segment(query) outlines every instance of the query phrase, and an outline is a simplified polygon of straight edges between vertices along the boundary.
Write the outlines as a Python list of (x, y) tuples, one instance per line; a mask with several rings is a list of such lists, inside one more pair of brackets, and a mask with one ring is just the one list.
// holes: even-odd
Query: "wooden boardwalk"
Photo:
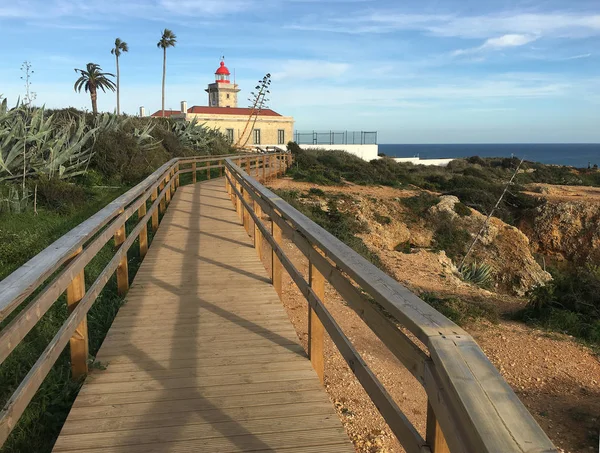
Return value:
[(126, 304), (119, 312), (96, 358), (107, 366), (105, 370), (94, 369), (85, 382), (52, 451), (145, 453), (158, 452), (353, 452), (353, 448), (297, 337), (284, 309), (257, 256), (251, 240), (241, 225), (225, 189), (223, 178), (179, 188), (164, 216), (162, 223), (129, 291)]

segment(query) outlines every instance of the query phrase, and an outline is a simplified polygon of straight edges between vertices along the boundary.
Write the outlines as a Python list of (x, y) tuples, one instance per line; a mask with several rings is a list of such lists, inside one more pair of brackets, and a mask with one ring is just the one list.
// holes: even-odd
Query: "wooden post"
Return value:
[[(309, 305), (308, 322), (308, 351), (311, 362), (322, 384), (324, 383), (324, 328), (320, 320), (312, 308)], [(325, 280), (323, 276), (311, 262), (309, 268), (309, 282), (313, 290), (320, 300), (324, 302), (325, 296)]]
[[(77, 327), (70, 339), (71, 369), (73, 379), (77, 380), (86, 375), (88, 371), (88, 363), (87, 363), (89, 352), (88, 332), (87, 323), (87, 314), (82, 321)], [(85, 281), (84, 270), (82, 270), (71, 282), (67, 288), (67, 302), (69, 314), (71, 313), (85, 295)], [(79, 247), (77, 251), (72, 256), (73, 259), (82, 252), (82, 247)]]
[(210, 161), (207, 161), (206, 165), (207, 169), (207, 180), (210, 180), (211, 178), (211, 165)]
[(179, 172), (179, 163), (177, 163), (175, 168), (176, 174), (177, 172), (175, 184), (175, 189), (179, 188), (180, 184), (180, 176), (178, 172)]
[(192, 182), (194, 185), (197, 181), (197, 177), (196, 162), (193, 162), (192, 165)]
[[(280, 298), (282, 297), (282, 267), (281, 263), (279, 259), (276, 255), (274, 250), (272, 250), (272, 275), (273, 285), (276, 291)], [(277, 244), (282, 245), (282, 232), (280, 227), (272, 220), (272, 233), (275, 240)]]
[[(251, 232), (254, 228), (254, 223), (249, 211), (250, 210), (245, 210), (244, 213), (244, 217), (247, 234), (251, 236)], [(248, 191), (244, 191), (244, 198), (246, 202), (247, 202), (249, 206), (252, 206), (253, 202), (251, 197)]]
[[(117, 279), (118, 294), (123, 297), (127, 292), (129, 288), (128, 275), (128, 270), (127, 253), (125, 253), (121, 259), (116, 271)], [(115, 249), (118, 250), (119, 248), (124, 242), (126, 238), (125, 221), (122, 226), (118, 229), (114, 236)], [(123, 210), (119, 211), (123, 213)]]
[(427, 406), (427, 416), (426, 437), (426, 441), (429, 446), (432, 453), (450, 453), (450, 450), (446, 442), (444, 435), (438, 422), (432, 407), (428, 401)]
[[(159, 224), (159, 213), (158, 209), (155, 209), (152, 213), (152, 228), (153, 232), (156, 232), (158, 228)], [(157, 201), (156, 200), (158, 195), (158, 191), (156, 187), (152, 192), (151, 197), (151, 202)]]
[(250, 156), (247, 156), (246, 159), (246, 171), (250, 176), (251, 168), (251, 160)]
[[(165, 195), (165, 201), (167, 205), (170, 203), (171, 197), (171, 191), (170, 187), (166, 190)], [(169, 185), (168, 184), (170, 180), (170, 173), (169, 173), (166, 178), (165, 181), (165, 185)]]
[(176, 181), (174, 179), (174, 168), (172, 168), (170, 172), (170, 177), (173, 181), (173, 182), (170, 187), (171, 198), (174, 195), (175, 191), (175, 183)]
[(260, 174), (260, 158), (257, 156), (255, 160), (256, 172), (256, 179), (259, 180)]
[[(165, 200), (166, 194), (165, 196), (161, 198), (159, 205), (159, 210), (161, 214), (165, 212), (166, 206), (166, 204)], [(159, 193), (163, 191), (165, 185), (164, 181), (161, 181), (159, 185), (158, 190)]]
[[(147, 252), (148, 248), (147, 225), (146, 221), (144, 226), (140, 232), (139, 239), (140, 252), (140, 256), (143, 260)], [(145, 201), (138, 209), (138, 219), (141, 220), (146, 214), (147, 210), (146, 205)]]
[[(241, 197), (236, 194), (236, 204), (238, 216), (240, 221), (243, 222), (243, 208), (241, 202)], [(243, 196), (243, 190), (240, 184), (236, 181), (236, 187), (239, 193)]]
[[(255, 223), (255, 232), (254, 236), (255, 248), (257, 252), (259, 258), (262, 263), (263, 252), (262, 254), (262, 245), (263, 241), (262, 234), (258, 226), (258, 223)], [(254, 211), (257, 217), (260, 221), (262, 217), (262, 210), (259, 204), (255, 202), (254, 205)]]
[(264, 183), (266, 180), (266, 173), (267, 161), (267, 157), (268, 156), (264, 155), (262, 157), (262, 164), (263, 168), (262, 175), (262, 182)]

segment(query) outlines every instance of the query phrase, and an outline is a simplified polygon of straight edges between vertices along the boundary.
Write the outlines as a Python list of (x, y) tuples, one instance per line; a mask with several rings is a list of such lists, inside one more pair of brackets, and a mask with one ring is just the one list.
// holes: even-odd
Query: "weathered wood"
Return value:
[(267, 168), (267, 157), (268, 156), (264, 155), (262, 157), (262, 177), (261, 182), (265, 183), (266, 182)]
[[(164, 213), (166, 209), (166, 193), (163, 197), (162, 195), (160, 199), (159, 210), (160, 214)], [(164, 180), (162, 180), (159, 185), (158, 190), (158, 191), (162, 193), (165, 186)]]
[(206, 166), (207, 180), (210, 180), (211, 178), (211, 167), (209, 162), (207, 162)]
[[(153, 233), (157, 231), (159, 226), (159, 209), (155, 209), (152, 213), (151, 221)], [(158, 195), (158, 190), (159, 189), (155, 188), (152, 191), (151, 197), (150, 199), (152, 203), (157, 199)]]
[(223, 175), (223, 164), (221, 160), (218, 161), (219, 171), (219, 176), (222, 177)]
[[(143, 225), (139, 223), (115, 254), (68, 317), (24, 379), (9, 399), (0, 413), (0, 445), (3, 444), (54, 364), (84, 318), (101, 291), (117, 268), (125, 252), (133, 244)], [(146, 223), (149, 219), (149, 213), (144, 219)], [(158, 205), (155, 201), (153, 209)]]
[[(250, 235), (251, 235), (252, 230), (254, 230), (254, 222), (248, 211), (249, 210), (245, 210), (244, 217), (244, 222), (246, 230), (249, 236)], [(252, 201), (249, 193), (248, 192), (244, 192), (244, 197), (248, 205), (252, 206)]]
[[(260, 261), (262, 261), (263, 255), (263, 241), (262, 234), (258, 226), (255, 221), (254, 228), (254, 236), (255, 248)], [(262, 211), (260, 206), (258, 203), (254, 203), (254, 208), (257, 219), (262, 219)]]
[[(280, 298), (282, 297), (282, 265), (276, 252), (274, 248), (272, 248), (272, 275), (273, 285), (276, 291)], [(280, 245), (282, 244), (282, 234), (281, 229), (275, 222), (271, 222), (272, 224), (273, 237), (276, 243)]]
[[(148, 250), (148, 237), (147, 224), (145, 224), (141, 231), (139, 236), (140, 258), (142, 259), (145, 257)], [(138, 208), (138, 219), (142, 219), (146, 214), (146, 201)]]
[(167, 188), (164, 199), (165, 199), (166, 205), (168, 205), (169, 204), (171, 200), (171, 196), (172, 192), (170, 183), (171, 175), (169, 171), (165, 179), (165, 185)]
[[(324, 327), (312, 308), (309, 305), (308, 314), (308, 345), (309, 357), (314, 368), (322, 384), (324, 384)], [(325, 280), (323, 276), (312, 263), (309, 267), (309, 283), (315, 294), (321, 301), (325, 301)]]
[(153, 186), (176, 160), (174, 159), (163, 165), (143, 181), (127, 192), (119, 197), (85, 221), (54, 242), (41, 252), (0, 282), (0, 321), (4, 320), (14, 309), (34, 291), (51, 275), (81, 246), (91, 238), (104, 226), (114, 218), (122, 208), (128, 205)]
[[(85, 317), (75, 330), (69, 341), (70, 345), (72, 379), (78, 380), (87, 374), (88, 370), (88, 363), (89, 347), (87, 321), (87, 317)], [(69, 313), (71, 313), (85, 295), (85, 282), (84, 269), (75, 277), (67, 288), (67, 302)], [(83, 249), (79, 248), (73, 257), (75, 257), (81, 253)]]
[(192, 182), (194, 185), (197, 181), (197, 177), (196, 162), (192, 162)]
[(432, 453), (450, 453), (450, 450), (446, 442), (444, 435), (438, 422), (433, 409), (429, 402), (427, 405), (427, 416), (426, 439)]
[[(182, 187), (138, 272), (127, 298), (97, 356), (97, 360), (108, 363), (107, 370), (94, 370), (82, 388), (54, 448), (55, 452), (82, 449), (109, 451), (181, 451), (179, 446), (194, 439), (202, 440), (188, 451), (304, 451), (307, 444), (314, 447), (313, 452), (339, 452), (350, 453), (353, 449), (329, 400), (319, 384), (275, 291), (266, 279), (259, 276), (264, 270), (253, 249), (251, 241), (239, 226), (220, 180)], [(292, 443), (289, 438), (299, 431), (311, 433)], [(216, 233), (232, 242), (213, 237), (204, 241), (205, 233)], [(151, 314), (146, 309), (151, 306), (167, 312)], [(162, 297), (165, 292), (176, 298), (174, 304)], [(194, 230), (178, 230), (176, 225), (193, 226)], [(206, 212), (207, 203), (221, 208)]]
[[(117, 277), (117, 290), (119, 295), (123, 297), (127, 292), (129, 288), (129, 283), (128, 266), (127, 255), (126, 250), (120, 261), (116, 271)], [(126, 234), (125, 223), (117, 230), (114, 236), (114, 241), (115, 249), (117, 250), (122, 247), (126, 239)], [(171, 188), (167, 187), (167, 192), (168, 194)]]

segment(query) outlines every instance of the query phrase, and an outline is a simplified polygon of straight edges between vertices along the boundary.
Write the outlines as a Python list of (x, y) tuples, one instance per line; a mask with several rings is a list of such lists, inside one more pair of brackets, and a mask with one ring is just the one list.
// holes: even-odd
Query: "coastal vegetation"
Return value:
[[(456, 265), (460, 263), (473, 239), (473, 231), (466, 230), (464, 219), (469, 218), (475, 209), (486, 216), (494, 207), (521, 160), (514, 158), (481, 158), (477, 156), (453, 161), (446, 167), (430, 167), (397, 162), (387, 158), (366, 162), (357, 157), (341, 151), (304, 151), (291, 142), (288, 147), (295, 155), (294, 165), (287, 173), (295, 180), (317, 184), (322, 187), (351, 185), (374, 186), (386, 186), (416, 191), (416, 195), (400, 199), (405, 209), (404, 221), (418, 225), (427, 222), (433, 233), (431, 250), (444, 252)], [(597, 254), (588, 254), (586, 260), (566, 261), (559, 267), (548, 267), (553, 279), (543, 284), (534, 285), (525, 296), (524, 307), (509, 316), (528, 323), (572, 335), (596, 347), (600, 345), (600, 263), (596, 261)], [(545, 199), (536, 195), (540, 189), (534, 183), (600, 187), (600, 173), (595, 169), (577, 169), (524, 161), (494, 215), (509, 224), (516, 226), (537, 215), (546, 203)], [(486, 260), (472, 259), (458, 269), (462, 280), (490, 289), (495, 277), (493, 267)], [(425, 299), (444, 312), (458, 304), (450, 298), (428, 294)], [(434, 211), (443, 197), (456, 196), (460, 200), (453, 204), (453, 213)], [(326, 228), (326, 223), (319, 219), (319, 205), (306, 207), (306, 202), (302, 211)], [(409, 254), (416, 248), (409, 240), (403, 240), (393, 247), (398, 252)], [(378, 213), (377, 223), (384, 225), (383, 217)], [(339, 230), (335, 235), (343, 240)], [(315, 187), (312, 192), (323, 190)]]
[[(0, 252), (0, 281), (64, 234), (92, 215), (171, 158), (181, 156), (230, 153), (232, 149), (226, 139), (219, 131), (206, 128), (196, 122), (179, 123), (169, 119), (120, 116), (105, 113), (96, 115), (71, 109), (52, 110), (20, 104), (11, 109), (4, 99), (0, 104)], [(1, 451), (7, 453), (30, 451), (49, 453), (81, 384), (71, 380), (68, 350), (54, 366)], [(67, 317), (67, 305), (63, 294), (0, 368), (0, 398), (3, 405), (16, 388)], [(93, 363), (94, 357), (123, 300), (117, 294), (114, 277), (104, 289), (88, 314), (91, 366), (102, 366)], [(113, 244), (107, 244), (86, 268), (86, 284), (90, 286), (114, 254)], [(139, 264), (139, 247), (133, 246), (128, 254), (128, 265), (132, 279)], [(2, 329), (20, 310), (16, 311), (0, 323)], [(128, 223), (127, 230), (138, 221), (135, 214)], [(191, 175), (182, 175), (181, 184), (191, 181)], [(198, 181), (206, 178), (205, 172), (198, 172)]]

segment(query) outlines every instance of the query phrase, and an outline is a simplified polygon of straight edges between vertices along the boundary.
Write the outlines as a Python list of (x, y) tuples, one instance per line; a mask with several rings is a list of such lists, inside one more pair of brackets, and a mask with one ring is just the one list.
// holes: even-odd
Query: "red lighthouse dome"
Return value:
[(229, 77), (230, 73), (228, 69), (225, 65), (224, 61), (220, 61), (220, 66), (215, 73), (215, 79), (217, 83), (230, 83)]

